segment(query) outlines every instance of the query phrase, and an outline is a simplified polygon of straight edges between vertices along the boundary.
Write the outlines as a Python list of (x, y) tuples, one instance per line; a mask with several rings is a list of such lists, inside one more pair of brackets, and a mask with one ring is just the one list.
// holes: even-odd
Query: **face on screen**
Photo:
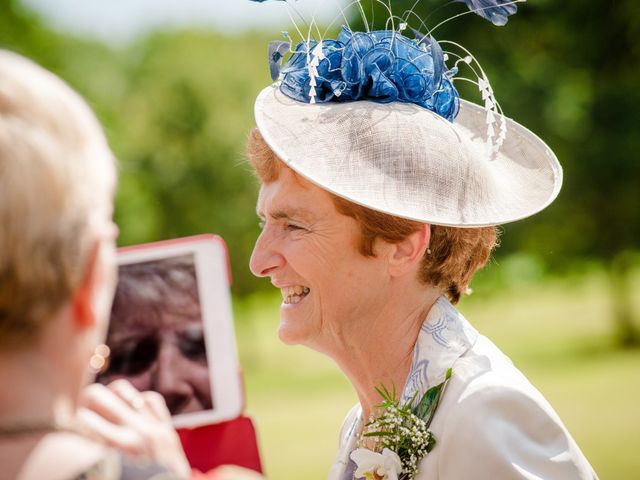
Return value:
[(106, 383), (119, 378), (125, 378), (140, 390), (154, 390), (163, 395), (172, 415), (212, 409), (212, 400), (203, 326), (197, 286), (196, 273), (192, 254), (169, 259), (121, 266), (118, 285), (114, 301), (107, 343), (112, 350), (108, 370), (99, 377), (99, 382)]

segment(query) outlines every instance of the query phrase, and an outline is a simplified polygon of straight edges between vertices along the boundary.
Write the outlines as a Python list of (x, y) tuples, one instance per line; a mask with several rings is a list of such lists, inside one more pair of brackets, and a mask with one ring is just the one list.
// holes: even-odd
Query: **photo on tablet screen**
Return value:
[(138, 390), (154, 390), (163, 395), (172, 416), (214, 409), (214, 404), (211, 385), (211, 374), (209, 370), (206, 336), (198, 287), (198, 278), (194, 253), (188, 253), (167, 258), (121, 265), (119, 269), (119, 279), (113, 305), (107, 341), (111, 354), (108, 369), (98, 377), (98, 381), (105, 384), (120, 378), (128, 379)]

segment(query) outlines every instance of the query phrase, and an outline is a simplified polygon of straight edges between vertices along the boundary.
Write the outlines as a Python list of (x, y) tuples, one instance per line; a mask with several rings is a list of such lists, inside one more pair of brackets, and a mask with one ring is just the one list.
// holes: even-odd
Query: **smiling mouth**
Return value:
[(301, 301), (305, 297), (310, 293), (310, 288), (298, 285), (297, 286), (287, 287), (281, 289), (281, 293), (283, 298), (283, 304), (295, 304)]

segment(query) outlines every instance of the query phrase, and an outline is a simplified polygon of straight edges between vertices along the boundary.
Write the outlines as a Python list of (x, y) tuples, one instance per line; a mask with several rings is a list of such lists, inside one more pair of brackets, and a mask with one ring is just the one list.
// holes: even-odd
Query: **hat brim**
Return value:
[(283, 162), (303, 177), (332, 193), (366, 207), (396, 216), (427, 223), (463, 227), (474, 227), (503, 224), (531, 216), (548, 206), (558, 195), (562, 182), (562, 169), (553, 152), (540, 138), (513, 120), (506, 119), (506, 137), (497, 154), (489, 157), (485, 139), (487, 127), (485, 109), (461, 99), (460, 113), (453, 124), (428, 110), (413, 104), (396, 102), (385, 104), (367, 101), (308, 104), (291, 99), (282, 93), (275, 84), (260, 92), (255, 104), (255, 115), (257, 126), (267, 144)]

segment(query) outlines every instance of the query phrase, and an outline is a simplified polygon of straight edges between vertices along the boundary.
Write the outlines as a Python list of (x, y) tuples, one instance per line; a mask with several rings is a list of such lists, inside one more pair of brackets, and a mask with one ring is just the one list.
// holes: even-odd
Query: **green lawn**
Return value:
[[(551, 280), (483, 297), (476, 295), (463, 300), (460, 308), (479, 330), (491, 338), (550, 400), (602, 479), (624, 479), (636, 477), (640, 471), (640, 414), (635, 412), (640, 404), (640, 350), (619, 350), (612, 347), (612, 327), (606, 281), (596, 273), (579, 279)], [(339, 427), (348, 408), (355, 403), (355, 395), (337, 368), (329, 359), (300, 347), (290, 347), (280, 344), (276, 336), (279, 296), (259, 296), (236, 306), (237, 333), (247, 392), (247, 409), (256, 422), (265, 469), (269, 477), (277, 480), (325, 478), (334, 457)], [(635, 295), (635, 311), (640, 312), (640, 295)], [(640, 286), (640, 278), (633, 283)]]

